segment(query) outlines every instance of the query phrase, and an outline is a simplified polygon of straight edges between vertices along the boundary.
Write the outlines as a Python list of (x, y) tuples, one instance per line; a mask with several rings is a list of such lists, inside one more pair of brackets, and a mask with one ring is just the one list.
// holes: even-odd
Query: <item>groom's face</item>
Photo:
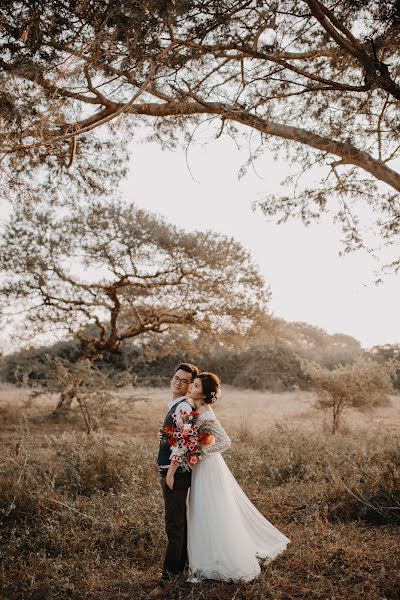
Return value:
[(186, 395), (189, 385), (192, 380), (192, 374), (180, 368), (174, 375), (171, 381), (171, 390), (175, 398), (176, 397)]

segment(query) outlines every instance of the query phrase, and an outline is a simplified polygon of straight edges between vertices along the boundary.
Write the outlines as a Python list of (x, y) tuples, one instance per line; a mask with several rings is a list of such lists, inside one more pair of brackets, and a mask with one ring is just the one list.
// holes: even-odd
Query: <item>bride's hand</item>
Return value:
[(174, 482), (174, 474), (170, 471), (169, 470), (166, 476), (166, 483), (168, 487), (172, 490), (173, 490)]

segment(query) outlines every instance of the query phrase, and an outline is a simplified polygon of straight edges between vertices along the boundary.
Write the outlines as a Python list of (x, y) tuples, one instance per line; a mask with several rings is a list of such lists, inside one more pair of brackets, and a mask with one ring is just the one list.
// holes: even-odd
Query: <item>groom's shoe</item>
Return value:
[(149, 594), (149, 598), (153, 600), (162, 599), (166, 597), (169, 591), (171, 586), (170, 582), (166, 580), (162, 580), (158, 586)]

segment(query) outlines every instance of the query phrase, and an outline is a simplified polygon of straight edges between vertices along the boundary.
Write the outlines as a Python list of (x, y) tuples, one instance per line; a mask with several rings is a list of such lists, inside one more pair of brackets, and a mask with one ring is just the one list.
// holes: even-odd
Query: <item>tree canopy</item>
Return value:
[(162, 333), (174, 325), (184, 325), (193, 330), (215, 333), (234, 331), (244, 332), (259, 312), (264, 310), (270, 296), (263, 279), (248, 252), (235, 240), (210, 232), (186, 233), (161, 219), (128, 203), (108, 199), (81, 206), (62, 215), (57, 208), (20, 206), (16, 209), (7, 226), (0, 247), (0, 267), (6, 275), (0, 285), (0, 296), (10, 317), (20, 311), (18, 318), (23, 319), (18, 328), (31, 343), (42, 333), (61, 339), (71, 335), (79, 338), (82, 356), (96, 362), (104, 352), (117, 352), (123, 341), (149, 332)]
[(348, 248), (361, 244), (357, 215), (357, 201), (369, 204), (377, 214), (377, 226), (382, 236), (390, 241), (399, 234), (399, 208), (400, 175), (397, 169), (400, 146), (398, 142), (400, 86), (399, 73), (400, 11), (397, 0), (280, 0), (233, 0), (218, 2), (210, 0), (143, 1), (5, 0), (0, 8), (1, 38), (0, 74), (2, 90), (0, 97), (3, 190), (34, 195), (38, 185), (47, 187), (47, 192), (74, 197), (77, 190), (104, 191), (124, 174), (127, 162), (127, 142), (145, 122), (162, 143), (179, 142), (181, 130), (191, 139), (196, 125), (206, 119), (216, 136), (252, 137), (249, 162), (266, 152), (286, 153), (301, 169), (288, 177), (283, 195), (267, 195), (261, 209), (283, 219), (295, 214), (308, 222), (332, 205), (344, 228)]

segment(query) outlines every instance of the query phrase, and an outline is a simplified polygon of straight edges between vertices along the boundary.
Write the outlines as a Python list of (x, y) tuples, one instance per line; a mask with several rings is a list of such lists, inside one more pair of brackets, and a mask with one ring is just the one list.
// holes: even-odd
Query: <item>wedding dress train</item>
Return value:
[(231, 580), (236, 581), (240, 579), (247, 581), (254, 579), (260, 572), (259, 559), (272, 559), (285, 549), (290, 540), (271, 524), (254, 506), (238, 484), (220, 453), (230, 446), (230, 440), (217, 420), (213, 411), (210, 410), (200, 415), (197, 424), (206, 427), (207, 431), (211, 431), (215, 438), (215, 444), (204, 448), (206, 456), (193, 468), (191, 488), (189, 494), (187, 515), (188, 523), (188, 543), (189, 565), (191, 574), (189, 581), (195, 582), (204, 579), (211, 579), (227, 581)]

